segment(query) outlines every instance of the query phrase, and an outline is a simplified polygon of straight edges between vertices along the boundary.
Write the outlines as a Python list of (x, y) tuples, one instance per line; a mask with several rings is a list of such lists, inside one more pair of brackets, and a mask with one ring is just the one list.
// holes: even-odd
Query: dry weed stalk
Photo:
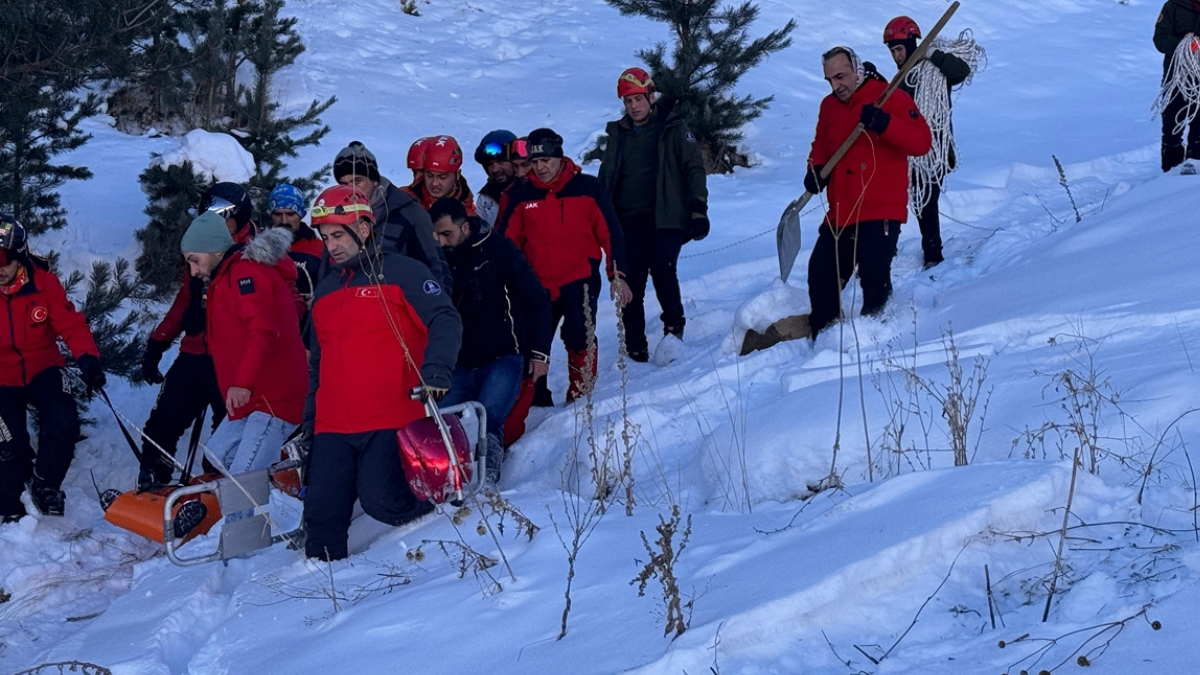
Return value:
[(437, 539), (439, 540), (423, 540), (417, 547), (406, 552), (406, 558), (411, 562), (418, 564), (424, 561), (426, 554), (424, 548), (432, 544), (450, 561), (456, 565), (459, 578), (464, 578), (467, 572), (472, 572), (480, 585), (485, 597), (501, 592), (503, 588), (496, 578), (489, 571), (500, 562), (474, 550), (461, 541)]
[[(659, 514), (660, 523), (654, 528), (659, 535), (652, 547), (644, 531), (640, 532), (642, 542), (649, 556), (649, 560), (630, 584), (638, 583), (638, 596), (643, 597), (650, 579), (657, 578), (662, 588), (665, 616), (664, 637), (674, 632), (676, 638), (686, 631), (690, 623), (689, 617), (684, 616), (685, 604), (682, 600), (675, 571), (675, 565), (687, 546), (691, 533), (692, 518), (690, 513), (683, 522), (678, 505), (673, 505), (669, 521)], [(680, 537), (677, 548), (675, 542), (676, 534)], [(680, 529), (681, 522), (685, 526)]]
[(1078, 646), (1054, 666), (1036, 671), (1048, 674), (1074, 660), (1076, 664), (1082, 667), (1089, 666), (1106, 651), (1111, 644), (1123, 631), (1128, 623), (1138, 618), (1144, 618), (1153, 630), (1160, 630), (1163, 626), (1158, 620), (1150, 621), (1147, 616), (1150, 605), (1146, 605), (1138, 612), (1121, 620), (1103, 623), (1072, 631), (1055, 638), (1033, 638), (1028, 634), (1024, 634), (1013, 640), (999, 642), (998, 647), (1002, 649), (1026, 642), (1041, 643), (1040, 647), (1009, 666), (1004, 675), (1020, 673), (1024, 675), (1037, 666), (1055, 647), (1068, 638), (1079, 636), (1086, 636)]

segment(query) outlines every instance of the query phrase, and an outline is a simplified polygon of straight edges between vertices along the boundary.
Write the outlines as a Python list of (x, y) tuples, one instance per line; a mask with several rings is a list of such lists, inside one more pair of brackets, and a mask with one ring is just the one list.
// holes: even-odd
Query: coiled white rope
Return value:
[(1180, 43), (1175, 51), (1163, 82), (1163, 88), (1154, 105), (1155, 113), (1162, 114), (1168, 104), (1177, 96), (1182, 96), (1185, 105), (1176, 116), (1175, 134), (1181, 134), (1200, 112), (1200, 39), (1189, 33)]
[[(911, 207), (918, 213), (929, 203), (934, 187), (941, 185), (946, 175), (953, 171), (949, 161), (958, 154), (951, 127), (951, 107), (950, 89), (943, 72), (926, 58), (916, 65), (906, 76), (905, 83), (914, 90), (914, 101), (929, 125), (932, 137), (931, 150), (923, 156), (910, 158), (909, 199)], [(986, 66), (986, 51), (976, 43), (969, 28), (952, 40), (939, 39), (934, 41), (933, 48), (962, 59), (969, 67), (969, 74), (961, 86), (969, 84), (977, 72)]]

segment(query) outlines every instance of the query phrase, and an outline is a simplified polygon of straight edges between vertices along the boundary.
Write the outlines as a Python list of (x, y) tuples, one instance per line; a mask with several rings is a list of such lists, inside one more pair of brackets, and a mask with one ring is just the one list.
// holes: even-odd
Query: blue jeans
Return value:
[(450, 392), (440, 404), (447, 407), (470, 401), (477, 401), (483, 405), (487, 413), (487, 434), (502, 439), (505, 422), (519, 394), (524, 372), (524, 358), (518, 355), (508, 355), (500, 358), (481, 368), (456, 367), (453, 373)]
[(225, 420), (212, 435), (207, 445), (210, 461), (214, 456), (233, 476), (268, 467), (280, 460), (280, 449), (296, 425), (256, 410), (245, 418), (234, 420)]

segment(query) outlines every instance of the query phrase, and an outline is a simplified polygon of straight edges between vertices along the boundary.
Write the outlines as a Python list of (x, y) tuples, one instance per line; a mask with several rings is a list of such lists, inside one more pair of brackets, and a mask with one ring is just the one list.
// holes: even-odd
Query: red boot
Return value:
[(507, 418), (503, 432), (503, 443), (506, 447), (511, 445), (522, 437), (526, 429), (526, 419), (534, 398), (535, 388), (535, 380), (527, 376), (523, 381), (517, 400)]
[(573, 351), (568, 349), (569, 385), (566, 401), (569, 403), (589, 395), (597, 378), (598, 366), (595, 352), (592, 353), (590, 370), (588, 364), (589, 359), (587, 350)]

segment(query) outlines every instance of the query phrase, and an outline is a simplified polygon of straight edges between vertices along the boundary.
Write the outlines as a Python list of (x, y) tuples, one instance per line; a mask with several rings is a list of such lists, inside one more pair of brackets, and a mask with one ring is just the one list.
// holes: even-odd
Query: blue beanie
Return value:
[(295, 186), (288, 184), (276, 184), (269, 197), (269, 207), (271, 211), (278, 209), (285, 209), (294, 211), (303, 219), (307, 214), (303, 193)]

